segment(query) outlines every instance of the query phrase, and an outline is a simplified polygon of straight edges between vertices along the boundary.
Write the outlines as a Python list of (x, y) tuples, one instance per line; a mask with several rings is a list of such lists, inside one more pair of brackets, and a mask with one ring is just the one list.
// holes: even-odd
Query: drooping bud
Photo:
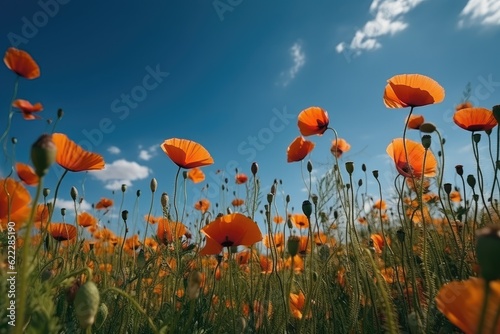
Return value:
[(56, 158), (56, 146), (52, 140), (52, 136), (48, 134), (42, 134), (37, 140), (31, 147), (31, 159), (34, 166), (35, 172), (38, 177), (44, 177), (47, 173), (51, 165), (55, 162)]

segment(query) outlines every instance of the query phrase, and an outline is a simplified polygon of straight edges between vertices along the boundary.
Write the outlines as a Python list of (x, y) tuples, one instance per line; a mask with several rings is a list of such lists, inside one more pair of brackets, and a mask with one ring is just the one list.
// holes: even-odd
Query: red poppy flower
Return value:
[(197, 167), (191, 169), (187, 172), (187, 176), (194, 184), (199, 183), (205, 180), (205, 175), (201, 169)]
[[(405, 177), (414, 177), (418, 178), (422, 176), (422, 174), (427, 177), (432, 177), (436, 175), (437, 162), (433, 154), (430, 150), (426, 151), (422, 144), (408, 139), (406, 139), (406, 145), (403, 144), (403, 138), (399, 138), (393, 140), (386, 150), (387, 154), (393, 159), (396, 165), (396, 168), (401, 175)], [(425, 163), (425, 170), (424, 167), (424, 155), (426, 156)], [(405, 145), (406, 147), (406, 153), (405, 150)]]
[(242, 199), (240, 198), (236, 198), (234, 199), (233, 199), (231, 203), (232, 203), (232, 205), (236, 207), (241, 206), (246, 202)]
[(301, 229), (308, 228), (309, 224), (309, 222), (307, 216), (304, 214), (297, 213), (290, 216), (290, 218), (292, 222), (297, 228)]
[(104, 159), (101, 155), (87, 151), (68, 138), (65, 134), (59, 133), (53, 133), (52, 139), (57, 148), (56, 157), (56, 162), (61, 166), (69, 171), (76, 172), (94, 170), (100, 170), (104, 169), (105, 165)]
[(84, 213), (79, 214), (77, 218), (77, 222), (79, 226), (86, 227), (95, 226), (97, 223), (97, 219), (93, 216), (90, 214), (86, 212), (82, 212)]
[(240, 246), (238, 245), (249, 246), (262, 240), (262, 234), (257, 224), (249, 218), (239, 213), (232, 213), (234, 214), (225, 215), (217, 218), (212, 222), (201, 229), (201, 231), (206, 237), (206, 246), (200, 251), (200, 255), (218, 254), (222, 251), (223, 247)]
[(188, 233), (186, 226), (179, 222), (174, 222), (164, 218), (160, 218), (158, 222), (157, 233), (158, 240), (165, 244), (171, 243), (175, 240), (180, 238)]
[(27, 185), (33, 186), (38, 184), (39, 182), (39, 178), (36, 174), (33, 168), (29, 165), (22, 163), (16, 163), (15, 168), (16, 166), (16, 172), (19, 178)]
[(51, 223), (49, 226), (49, 232), (52, 237), (56, 240), (58, 241), (62, 241), (71, 240), (75, 238), (77, 234), (77, 228), (73, 225), (72, 225), (65, 223)]
[(303, 136), (317, 135), (321, 135), (327, 130), (329, 123), (329, 119), (327, 111), (319, 107), (310, 107), (301, 111), (298, 116), (298, 125), (300, 132)]
[(456, 124), (463, 129), (470, 131), (483, 131), (490, 130), (498, 124), (493, 114), (493, 112), (487, 109), (478, 107), (473, 107), (471, 108), (464, 108), (459, 110), (454, 113), (453, 119)]
[(204, 198), (199, 201), (196, 202), (194, 206), (195, 209), (201, 211), (202, 213), (206, 212), (209, 208), (210, 206), (210, 202), (209, 200)]
[(107, 209), (113, 205), (113, 201), (111, 199), (105, 198), (101, 198), (101, 200), (95, 205), (95, 209), (99, 210), (103, 209)]
[(40, 119), (41, 117), (33, 113), (35, 113), (43, 110), (43, 107), (41, 103), (35, 103), (35, 105), (32, 105), (29, 101), (21, 99), (16, 99), (12, 104), (13, 107), (18, 108), (21, 112), (25, 120), (29, 120)]
[(248, 180), (248, 176), (246, 174), (242, 173), (239, 173), (235, 175), (235, 180), (236, 184), (243, 184), (247, 182)]
[(161, 145), (162, 150), (166, 153), (175, 164), (182, 168), (188, 169), (196, 167), (200, 167), (213, 164), (215, 162), (207, 150), (201, 145), (193, 141), (187, 140), (185, 139), (173, 138), (164, 141)]
[(389, 79), (384, 92), (384, 104), (389, 108), (400, 108), (424, 106), (426, 105), (439, 103), (444, 100), (445, 92), (443, 88), (434, 80), (426, 76), (418, 74), (399, 74)]
[(297, 162), (303, 160), (313, 149), (315, 145), (313, 142), (305, 140), (302, 136), (298, 136), (290, 145), (287, 149), (287, 162)]
[(5, 54), (4, 58), (4, 62), (9, 69), (18, 75), (27, 79), (37, 79), (40, 75), (40, 70), (37, 64), (29, 54), (25, 51), (10, 47)]
[(420, 127), (424, 122), (424, 117), (421, 115), (412, 114), (407, 121), (408, 123), (408, 128), (418, 130)]
[(350, 150), (351, 146), (347, 141), (341, 138), (332, 141), (331, 152), (332, 154), (338, 158), (340, 158), (342, 154)]
[(30, 193), (26, 190), (22, 184), (11, 178), (0, 179), (0, 229), (5, 230), (9, 222), (14, 222), (17, 230), (26, 220), (27, 222), (31, 210), (30, 206), (31, 198)]

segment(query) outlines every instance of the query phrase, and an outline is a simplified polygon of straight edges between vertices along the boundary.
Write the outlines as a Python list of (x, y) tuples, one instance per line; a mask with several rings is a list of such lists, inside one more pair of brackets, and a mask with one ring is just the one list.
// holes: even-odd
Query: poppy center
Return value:
[(402, 174), (405, 176), (409, 176), (414, 175), (414, 169), (409, 163), (405, 162), (402, 162), (397, 165), (397, 168), (400, 172)]
[(233, 241), (229, 240), (229, 238), (230, 237), (226, 236), (226, 240), (220, 244), (224, 247), (231, 247), (234, 243)]

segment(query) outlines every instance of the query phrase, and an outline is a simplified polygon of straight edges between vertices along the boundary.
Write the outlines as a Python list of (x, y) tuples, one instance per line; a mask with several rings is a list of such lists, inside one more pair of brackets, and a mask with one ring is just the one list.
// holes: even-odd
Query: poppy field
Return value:
[[(104, 156), (81, 147), (66, 134), (58, 131), (58, 122), (63, 120), (64, 112), (59, 110), (51, 132), (41, 134), (31, 147), (29, 162), (17, 162), (10, 149), (17, 143), (10, 133), (12, 122), (37, 120), (44, 106), (17, 97), (18, 87), (41, 76), (39, 65), (28, 52), (10, 47), (2, 59), (13, 75), (13, 97), (7, 113), (0, 114), (0, 142), (5, 160), (11, 162), (12, 172), (0, 179), (0, 332), (33, 333), (500, 333), (500, 177), (500, 136), (497, 125), (500, 118), (500, 106), (476, 106), (466, 99), (456, 106), (452, 125), (469, 134), (475, 171), (467, 175), (462, 165), (446, 166), (446, 142), (437, 127), (418, 114), (418, 110), (445, 100), (445, 89), (433, 79), (423, 74), (394, 74), (380, 90), (386, 108), (407, 111), (406, 122), (385, 149), (394, 166), (393, 191), (382, 188), (378, 170), (368, 171), (366, 165), (340, 159), (352, 146), (331, 126), (328, 112), (316, 105), (297, 112), (297, 136), (284, 151), (289, 163), (300, 163), (307, 192), (298, 211), (291, 210), (291, 197), (285, 193), (278, 178), (268, 190), (261, 186), (258, 161), (248, 166), (248, 174), (238, 170), (234, 178), (223, 180), (221, 187), (234, 196), (216, 204), (203, 197), (188, 207), (185, 189), (202, 185), (205, 179), (203, 167), (215, 164), (213, 157), (202, 144), (188, 139), (166, 138), (160, 146), (166, 162), (177, 166), (170, 190), (151, 178), (150, 188), (141, 195), (149, 200), (149, 212), (138, 214), (107, 197), (95, 199), (92, 210), (81, 210), (78, 188), (63, 189), (62, 181), (66, 175), (105, 169)], [(323, 153), (335, 158), (327, 173), (312, 181), (313, 163), (306, 158), (316, 148), (310, 137), (332, 142), (330, 152)], [(56, 203), (61, 192), (70, 193), (74, 206), (60, 210), (65, 221), (54, 220)], [(114, 208), (124, 228), (115, 231), (102, 223)], [(43, 182), (52, 167), (64, 170), (56, 184)], [(379, 191), (370, 195), (363, 190), (368, 178), (376, 182)], [(454, 172), (456, 184), (445, 182), (445, 170)], [(485, 173), (484, 164), (491, 165), (492, 175)], [(366, 211), (367, 197), (376, 199)], [(137, 233), (136, 224), (141, 224), (142, 233)], [(124, 196), (128, 189), (124, 184), (121, 191)], [(154, 207), (163, 213), (156, 217)], [(478, 148), (486, 144), (487, 151)]]

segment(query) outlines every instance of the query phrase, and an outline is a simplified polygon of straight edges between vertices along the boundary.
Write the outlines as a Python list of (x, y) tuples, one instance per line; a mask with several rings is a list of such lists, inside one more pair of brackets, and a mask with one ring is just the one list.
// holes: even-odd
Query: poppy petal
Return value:
[(39, 182), (39, 178), (36, 174), (33, 168), (29, 165), (22, 163), (16, 163), (16, 171), (19, 178), (26, 184), (32, 186), (37, 185)]
[(13, 47), (10, 47), (5, 54), (4, 58), (4, 62), (7, 67), (12, 71), (18, 75), (27, 79), (37, 79), (40, 75), (40, 70), (37, 64), (30, 55), (30, 54), (25, 51), (20, 50)]
[(101, 155), (84, 150), (83, 148), (72, 141), (64, 134), (60, 133), (54, 133), (52, 136), (53, 141), (57, 148), (56, 161), (59, 165), (68, 170), (74, 172), (94, 170), (100, 170), (104, 169), (105, 165), (104, 159)]
[(439, 103), (444, 100), (445, 92), (442, 86), (439, 85), (436, 81), (429, 77), (418, 74), (399, 74), (389, 79), (384, 92), (384, 104), (389, 108), (401, 108), (422, 106), (426, 105)]
[(313, 142), (305, 140), (302, 136), (298, 136), (290, 145), (287, 149), (287, 162), (297, 162), (303, 160), (313, 149), (315, 145)]
[(329, 123), (329, 119), (327, 111), (319, 107), (310, 107), (301, 111), (298, 116), (298, 125), (300, 132), (303, 136), (317, 135), (321, 135), (327, 130)]
[(494, 116), (493, 112), (487, 109), (478, 107), (474, 107), (470, 108), (462, 108), (455, 112), (453, 119), (456, 124), (463, 129), (470, 131), (484, 131), (492, 129), (498, 124)]

